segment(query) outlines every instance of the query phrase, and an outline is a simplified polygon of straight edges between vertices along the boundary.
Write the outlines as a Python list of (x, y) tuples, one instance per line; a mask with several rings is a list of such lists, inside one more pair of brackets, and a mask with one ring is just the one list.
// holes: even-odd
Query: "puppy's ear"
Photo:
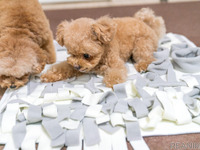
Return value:
[(64, 34), (66, 26), (69, 24), (67, 21), (64, 21), (60, 23), (57, 27), (56, 37), (56, 41), (62, 46), (64, 45)]
[(94, 35), (99, 41), (105, 44), (107, 44), (113, 40), (111, 39), (113, 39), (116, 32), (116, 28), (117, 26), (112, 19), (107, 16), (106, 16), (99, 18), (92, 26), (92, 31)]

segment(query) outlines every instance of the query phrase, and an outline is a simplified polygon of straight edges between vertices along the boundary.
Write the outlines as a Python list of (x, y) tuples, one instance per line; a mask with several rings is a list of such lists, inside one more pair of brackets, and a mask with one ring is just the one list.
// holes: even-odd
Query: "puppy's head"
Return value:
[(101, 61), (106, 53), (104, 49), (108, 49), (109, 45), (113, 39), (116, 31), (116, 26), (112, 19), (106, 16), (95, 20), (87, 18), (82, 18), (69, 22), (65, 21), (60, 24), (57, 29), (57, 38), (56, 38), (59, 44), (66, 47), (69, 55), (71, 56), (67, 58), (68, 63), (81, 72), (85, 72), (86, 73), (92, 71), (97, 66), (101, 63)]
[(20, 39), (14, 38), (11, 36), (0, 37), (0, 87), (5, 88), (13, 88), (15, 89), (21, 86), (22, 86), (28, 82), (29, 76), (32, 72), (33, 73), (37, 71), (33, 68), (38, 65), (36, 54), (34, 49), (36, 49), (36, 48), (33, 43), (27, 39)]

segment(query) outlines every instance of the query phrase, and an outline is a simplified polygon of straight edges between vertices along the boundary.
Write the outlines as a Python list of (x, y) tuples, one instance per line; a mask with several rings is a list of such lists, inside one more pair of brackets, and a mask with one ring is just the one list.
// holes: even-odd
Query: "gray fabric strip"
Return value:
[(186, 105), (191, 109), (196, 109), (197, 107), (197, 99), (200, 99), (200, 86), (195, 86), (192, 91), (184, 95), (183, 99)]
[(100, 101), (100, 102), (103, 106), (101, 111), (105, 113), (106, 114), (111, 114), (114, 110), (114, 108), (117, 102), (118, 102), (118, 98), (114, 92), (108, 91), (110, 92), (106, 92), (102, 97)]
[(57, 146), (61, 147), (59, 146), (64, 146), (65, 142), (65, 136), (64, 132), (57, 137), (51, 141), (51, 146), (54, 147), (59, 147)]
[(176, 50), (172, 52), (171, 56), (173, 60), (173, 64), (175, 68), (181, 71), (186, 72), (192, 73), (199, 72), (200, 72), (200, 48), (196, 47), (194, 48), (187, 48), (179, 50)]
[(45, 97), (43, 96), (47, 93), (52, 93), (52, 83), (47, 83), (47, 84), (42, 92), (40, 97)]
[(58, 82), (48, 83), (47, 83), (46, 87), (44, 89), (41, 94), (41, 97), (44, 97), (44, 94), (49, 93), (58, 93), (58, 88), (62, 88), (64, 84), (64, 81), (56, 81)]
[(171, 83), (176, 82), (177, 82), (176, 75), (173, 68), (172, 64), (170, 64), (168, 69), (167, 72), (167, 81), (169, 82), (173, 82)]
[(159, 60), (155, 61), (149, 65), (147, 69), (149, 72), (153, 72), (159, 74), (159, 75), (163, 75), (166, 74), (168, 68), (170, 63), (168, 59), (159, 59), (161, 60), (157, 59)]
[(70, 117), (71, 111), (70, 113), (70, 109), (68, 105), (57, 105), (57, 107), (58, 117), (56, 118), (58, 122), (62, 121), (63, 120)]
[[(150, 80), (147, 84), (149, 87), (159, 88), (160, 87), (173, 87), (180, 86), (184, 86), (187, 84), (183, 82), (165, 82), (165, 81), (161, 79), (162, 78), (155, 73), (149, 72), (146, 74), (146, 78)], [(168, 78), (173, 75), (172, 72), (171, 72)], [(175, 80), (175, 77), (171, 77), (174, 78), (169, 80)]]
[(115, 104), (114, 112), (125, 113), (128, 111), (128, 105), (127, 101), (121, 100), (120, 99), (116, 105)]
[(159, 47), (157, 52), (154, 52), (154, 56), (155, 58), (160, 60), (164, 60), (168, 59), (170, 52), (170, 50), (166, 48)]
[(59, 124), (57, 120), (55, 119), (47, 121), (45, 121), (43, 119), (42, 124), (43, 126), (50, 137), (51, 139), (55, 139), (60, 136), (60, 135), (64, 133), (63, 129), (62, 128)]
[(95, 93), (102, 92), (100, 90), (96, 88), (94, 84), (95, 82), (94, 81), (94, 77), (90, 77), (92, 78), (83, 86), (88, 89), (93, 93)]
[(147, 106), (138, 98), (134, 98), (136, 99), (129, 99), (128, 102), (129, 106), (133, 108), (134, 109), (136, 113), (136, 117), (139, 118), (141, 118), (147, 116), (149, 112), (148, 111)]
[(105, 93), (104, 93), (99, 101), (99, 104), (108, 103), (117, 103), (118, 99), (118, 98), (114, 92), (109, 91)]
[(41, 106), (31, 105), (30, 105), (28, 109), (28, 112), (27, 119), (29, 123), (34, 123), (38, 122), (42, 120), (42, 111)]
[(137, 90), (140, 96), (142, 97), (143, 101), (147, 107), (148, 107), (152, 106), (153, 102), (155, 98), (156, 97), (154, 97), (150, 95), (144, 90), (142, 88), (138, 88), (137, 86)]
[(125, 83), (120, 83), (122, 84), (117, 84), (113, 86), (114, 91), (117, 97), (121, 99), (122, 98), (126, 98), (127, 96), (125, 87)]
[(34, 80), (30, 80), (28, 83), (27, 87), (28, 89), (27, 95), (29, 95), (35, 90), (37, 86), (41, 84), (41, 83), (33, 81)]
[(79, 141), (80, 137), (80, 129), (81, 129), (79, 125), (79, 128), (70, 130), (67, 130), (65, 133), (65, 146), (76, 146), (80, 144), (80, 139)]
[(73, 113), (72, 111), (72, 115), (71, 113), (70, 118), (76, 120), (80, 121), (84, 118), (86, 110), (87, 110), (87, 106), (80, 106), (82, 107), (77, 107), (74, 111)]
[(118, 126), (113, 127), (110, 123), (111, 122), (105, 122), (107, 123), (99, 124), (101, 125), (97, 126), (106, 132), (112, 134), (119, 130), (121, 128)]
[(177, 44), (172, 44), (171, 47), (171, 53), (177, 50), (179, 50), (183, 49), (188, 48), (188, 44), (186, 43), (181, 43)]
[(101, 111), (106, 114), (112, 114), (114, 110), (115, 104), (117, 103), (107, 102), (109, 103), (104, 103)]
[(89, 118), (88, 119), (87, 117), (83, 119), (83, 125), (84, 139), (87, 146), (91, 146), (99, 143), (100, 141), (100, 137), (97, 124), (95, 123), (95, 119)]
[(83, 103), (79, 101), (72, 101), (72, 103), (68, 106), (72, 109), (75, 109), (79, 107), (82, 107), (83, 105)]
[(23, 113), (21, 113), (21, 114), (17, 116), (17, 120), (20, 122), (22, 122), (26, 120), (26, 119)]
[(142, 138), (140, 130), (139, 123), (137, 122), (127, 122), (125, 123), (126, 127), (126, 132), (128, 142), (129, 141), (135, 141), (143, 139)]
[(142, 88), (147, 85), (147, 81), (139, 74), (137, 74), (136, 85), (135, 83), (136, 87), (141, 88)]
[(12, 135), (14, 143), (16, 148), (20, 148), (21, 145), (23, 141), (26, 134), (26, 121), (22, 121), (24, 122), (17, 123), (13, 128), (12, 131)]
[(65, 82), (61, 81), (56, 81), (58, 82), (53, 82), (52, 90), (51, 93), (58, 93), (58, 88), (62, 88), (63, 87), (63, 83)]

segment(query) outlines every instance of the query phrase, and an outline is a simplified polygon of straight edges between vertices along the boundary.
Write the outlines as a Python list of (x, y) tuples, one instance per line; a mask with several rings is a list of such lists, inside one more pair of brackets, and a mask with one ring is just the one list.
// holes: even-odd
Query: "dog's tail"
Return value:
[(154, 30), (157, 35), (159, 39), (164, 36), (165, 32), (166, 34), (166, 29), (165, 24), (163, 18), (159, 16), (155, 16), (154, 11), (152, 9), (148, 8), (143, 8), (137, 12), (136, 13), (134, 16), (136, 18), (143, 21), (144, 22), (148, 25)]

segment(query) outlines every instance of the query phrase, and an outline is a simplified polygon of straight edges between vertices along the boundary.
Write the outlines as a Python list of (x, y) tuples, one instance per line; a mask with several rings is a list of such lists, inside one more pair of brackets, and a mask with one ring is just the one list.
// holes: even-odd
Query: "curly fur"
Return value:
[[(85, 73), (94, 73), (99, 74), (104, 76), (104, 82), (106, 86), (111, 87), (115, 84), (121, 83), (125, 81), (127, 76), (127, 71), (125, 66), (125, 62), (131, 57), (135, 60), (135, 67), (138, 72), (145, 71), (150, 63), (154, 60), (153, 53), (157, 49), (158, 41), (165, 33), (166, 31), (164, 20), (160, 17), (155, 16), (153, 11), (148, 8), (144, 8), (136, 13), (134, 17), (115, 18), (111, 18), (107, 16), (102, 17), (96, 20), (88, 18), (81, 18), (70, 22), (66, 21), (62, 22), (58, 27), (57, 32), (57, 41), (62, 45), (66, 47), (68, 52), (71, 56), (67, 58), (67, 61), (61, 63), (54, 66), (44, 74), (40, 78), (45, 82), (50, 82), (64, 79), (79, 75)], [(89, 54), (89, 59), (84, 56), (88, 56)]]
[(53, 44), (53, 38), (52, 33), (50, 29), (48, 21), (40, 5), (37, 0), (8, 0), (1, 0), (0, 3), (0, 65), (0, 86), (4, 88), (5, 87), (12, 87), (17, 88), (24, 85), (28, 80), (29, 75), (37, 73), (40, 73), (43, 69), (46, 63), (54, 63), (56, 59), (55, 50)]

